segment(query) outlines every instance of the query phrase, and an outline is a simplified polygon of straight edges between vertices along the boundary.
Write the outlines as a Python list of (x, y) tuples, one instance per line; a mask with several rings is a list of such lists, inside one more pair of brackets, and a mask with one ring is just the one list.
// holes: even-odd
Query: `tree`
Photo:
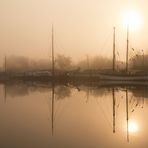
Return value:
[(56, 58), (56, 63), (55, 61), (56, 67), (57, 69), (62, 70), (70, 70), (72, 65), (72, 61), (70, 57), (63, 56), (65, 55), (58, 54)]

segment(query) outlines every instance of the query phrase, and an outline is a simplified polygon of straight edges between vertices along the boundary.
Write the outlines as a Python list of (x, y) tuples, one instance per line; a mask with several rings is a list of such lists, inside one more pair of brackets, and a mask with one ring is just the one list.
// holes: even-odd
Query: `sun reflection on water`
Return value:
[(130, 121), (128, 127), (129, 134), (130, 133), (134, 133), (138, 132), (139, 129), (138, 124), (136, 121)]

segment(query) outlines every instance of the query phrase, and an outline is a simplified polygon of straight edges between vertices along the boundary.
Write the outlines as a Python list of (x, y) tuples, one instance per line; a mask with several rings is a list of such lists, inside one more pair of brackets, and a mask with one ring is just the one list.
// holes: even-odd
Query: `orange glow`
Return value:
[(142, 22), (142, 17), (140, 13), (138, 11), (134, 10), (129, 10), (131, 11), (127, 11), (123, 13), (123, 26), (125, 27), (129, 26), (129, 27), (131, 31), (135, 31), (141, 28)]
[(129, 121), (128, 131), (131, 133), (136, 133), (138, 130), (138, 124), (136, 122), (132, 121), (130, 123)]

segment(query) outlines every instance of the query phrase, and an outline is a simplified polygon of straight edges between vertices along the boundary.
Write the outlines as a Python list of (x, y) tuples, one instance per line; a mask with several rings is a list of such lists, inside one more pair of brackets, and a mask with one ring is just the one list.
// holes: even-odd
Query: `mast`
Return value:
[(115, 116), (116, 118), (115, 109), (116, 100), (115, 97), (115, 90), (116, 89), (112, 88), (112, 92), (113, 100), (113, 133), (115, 133), (116, 132), (115, 127)]
[(142, 49), (143, 55), (143, 61), (142, 59), (143, 63), (142, 61), (143, 69), (144, 71), (145, 66), (145, 62), (144, 55), (145, 57), (144, 52)]
[(87, 65), (86, 66), (89, 73), (88, 72), (89, 76), (90, 77), (91, 77), (91, 73), (90, 64), (90, 59), (88, 55), (86, 55), (86, 59)]
[(128, 61), (129, 47), (129, 25), (127, 25), (127, 43), (126, 56), (126, 73), (128, 73), (128, 67), (129, 69)]
[(55, 69), (54, 56), (54, 28), (52, 24), (52, 76), (54, 79), (55, 73)]
[(86, 54), (87, 65), (87, 69), (90, 70), (89, 60), (89, 56), (87, 55)]
[(115, 35), (116, 31), (115, 33), (116, 29), (114, 26), (113, 31), (113, 71), (115, 71), (115, 63), (116, 59), (115, 50), (116, 46), (115, 48), (115, 42), (116, 36)]
[(89, 86), (87, 89), (86, 99), (87, 97), (86, 103), (88, 103), (90, 93)]
[(52, 79), (53, 77), (52, 86), (52, 104), (51, 102), (52, 106), (52, 113), (51, 117), (52, 115), (51, 120), (52, 124), (51, 122), (52, 126), (51, 124), (52, 128), (51, 126), (52, 130), (52, 137), (54, 133), (54, 103), (55, 99), (54, 101), (55, 93), (55, 86), (54, 82), (55, 70), (55, 66), (54, 51), (54, 27), (52, 23), (52, 52), (51, 50), (52, 54), (51, 52), (52, 56)]

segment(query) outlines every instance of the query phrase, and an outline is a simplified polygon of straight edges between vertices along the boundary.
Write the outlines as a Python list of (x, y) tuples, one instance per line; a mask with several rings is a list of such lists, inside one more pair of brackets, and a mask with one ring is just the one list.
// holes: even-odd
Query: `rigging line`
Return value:
[(131, 104), (131, 102), (134, 97), (133, 95), (132, 95), (129, 101)]
[(56, 101), (56, 109), (55, 107), (54, 117), (54, 121), (57, 117), (58, 111), (58, 106), (57, 108), (58, 105), (57, 104), (60, 104), (58, 103), (57, 102), (57, 99), (55, 99)]
[[(57, 104), (56, 107), (57, 105), (54, 115), (54, 123), (56, 126), (56, 122), (57, 120), (56, 119), (60, 117), (64, 109), (65, 108), (60, 106), (63, 106), (61, 105), (63, 100), (60, 99), (60, 100), (56, 98), (54, 99), (58, 101), (59, 102), (55, 104)], [(61, 110), (60, 113), (59, 112), (58, 114), (59, 110)], [(60, 107), (58, 107), (59, 105)]]
[[(58, 109), (57, 107), (55, 108), (55, 112), (54, 112), (54, 121), (55, 121), (57, 115)], [(57, 98), (55, 94), (55, 100), (56, 100), (56, 103), (58, 99)], [(57, 103), (56, 104), (57, 104)], [(57, 106), (57, 105), (56, 105)]]
[[(65, 108), (68, 108), (65, 106), (69, 106), (68, 100), (67, 103), (64, 104), (60, 112), (57, 116), (57, 118), (61, 117), (62, 113), (63, 113)], [(56, 119), (55, 123), (56, 125), (56, 121), (57, 121)], [(65, 102), (65, 101), (64, 100), (64, 102)]]
[[(55, 112), (55, 117), (58, 118), (58, 114), (60, 116), (58, 112), (58, 110), (61, 110), (59, 109), (63, 107), (61, 107), (62, 105), (61, 106), (63, 99), (61, 99), (55, 98), (56, 101), (57, 99), (58, 104), (57, 102), (57, 106)], [(64, 100), (65, 100), (65, 99), (64, 98)]]
[[(48, 107), (50, 119), (52, 119), (52, 115), (51, 108), (50, 109), (51, 106), (51, 102), (50, 104), (51, 101), (49, 101), (49, 98), (48, 101)], [(51, 97), (51, 93), (49, 97), (50, 99), (51, 100), (52, 98)], [(52, 93), (52, 92), (53, 91), (49, 92)]]
[(117, 53), (119, 50), (119, 46), (120, 48), (119, 44), (120, 46), (118, 39), (116, 39), (116, 47), (117, 51), (116, 49)]
[[(56, 110), (54, 116), (54, 125), (56, 125), (58, 117), (59, 117), (58, 114), (58, 110), (61, 108), (56, 108)], [(61, 100), (60, 103), (61, 105)]]
[(100, 48), (102, 51), (105, 47), (105, 46), (109, 39), (112, 40), (110, 39), (112, 35), (112, 32), (109, 32), (106, 37), (101, 47)]
[(57, 48), (63, 50), (64, 52), (65, 48), (62, 44), (61, 41), (57, 38), (55, 40), (58, 44), (57, 43)]
[(108, 124), (110, 128), (112, 128), (112, 124), (109, 120), (105, 112), (104, 113), (104, 109), (100, 106), (102, 105), (98, 102), (97, 98), (96, 101), (99, 106), (99, 110), (100, 108), (102, 112), (104, 117), (107, 121), (107, 125)]
[[(50, 32), (48, 38), (49, 38), (48, 42), (49, 42), (47, 49), (48, 49), (47, 53), (48, 51), (48, 55), (52, 54), (51, 53), (52, 43), (51, 35), (52, 33), (53, 32), (49, 31)], [(49, 57), (50, 60), (51, 58), (51, 56), (47, 56)]]

